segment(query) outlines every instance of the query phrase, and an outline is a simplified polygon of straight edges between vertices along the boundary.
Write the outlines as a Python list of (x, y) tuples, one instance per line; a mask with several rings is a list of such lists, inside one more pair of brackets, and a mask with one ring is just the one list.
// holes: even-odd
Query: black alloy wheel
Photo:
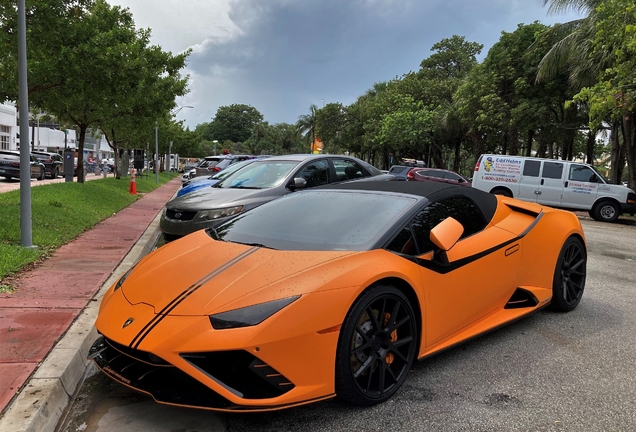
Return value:
[(386, 401), (398, 390), (405, 380), (417, 354), (418, 340), (417, 320), (410, 302), (400, 290), (391, 286), (375, 285), (361, 295), (350, 310), (344, 322), (339, 339), (336, 363), (336, 393), (342, 399), (359, 406), (369, 406)]
[(561, 250), (555, 271), (553, 282), (553, 297), (551, 303), (551, 309), (562, 312), (568, 312), (576, 308), (582, 297), (585, 285), (586, 275), (586, 267), (587, 255), (585, 247), (581, 240), (575, 237), (570, 237), (564, 244)]

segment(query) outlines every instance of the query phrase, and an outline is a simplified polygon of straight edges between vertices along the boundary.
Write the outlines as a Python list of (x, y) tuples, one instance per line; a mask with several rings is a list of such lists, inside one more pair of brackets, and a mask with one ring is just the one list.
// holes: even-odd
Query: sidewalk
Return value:
[(162, 208), (181, 185), (177, 177), (86, 232), (70, 243), (61, 247), (55, 254), (33, 270), (25, 273), (17, 282), (17, 290), (10, 294), (0, 294), (0, 431), (53, 430), (62, 413), (81, 380), (86, 366), (88, 349), (96, 335), (93, 325), (102, 293), (131, 265), (148, 252), (158, 235), (158, 217)]

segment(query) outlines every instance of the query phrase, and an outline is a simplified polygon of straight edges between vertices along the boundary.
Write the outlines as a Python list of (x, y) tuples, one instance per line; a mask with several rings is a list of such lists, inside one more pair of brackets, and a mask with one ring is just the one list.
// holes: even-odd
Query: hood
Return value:
[[(242, 298), (247, 305), (303, 294), (314, 290), (318, 281), (314, 278), (298, 278), (300, 274), (359, 252), (343, 251), (281, 251), (213, 240), (203, 230), (162, 247), (142, 261), (127, 278), (121, 289), (126, 299), (133, 305), (144, 304), (153, 306), (155, 313), (171, 315), (209, 315), (223, 310), (223, 306)], [(249, 296), (258, 291), (258, 295)]]
[(210, 187), (208, 188), (203, 188), (176, 198), (167, 203), (166, 207), (171, 209), (197, 211), (201, 210), (230, 207), (234, 205), (245, 205), (254, 201), (266, 200), (271, 191), (270, 189), (234, 189), (214, 188)]

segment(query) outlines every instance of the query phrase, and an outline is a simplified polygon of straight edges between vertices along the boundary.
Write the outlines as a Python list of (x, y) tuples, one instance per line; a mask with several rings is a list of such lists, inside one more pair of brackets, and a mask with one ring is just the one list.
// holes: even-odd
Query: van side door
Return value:
[(517, 198), (525, 201), (536, 202), (537, 200), (539, 188), (540, 178), (541, 161), (539, 160), (525, 159), (521, 176), (519, 183), (519, 189)]
[(598, 192), (598, 186), (604, 183), (591, 168), (582, 164), (571, 163), (568, 171), (568, 175), (564, 184), (562, 202), (562, 206), (577, 209), (590, 210), (596, 200)]
[(564, 171), (565, 163), (556, 161), (544, 161), (543, 163), (537, 199), (537, 203), (558, 207), (562, 205), (562, 196), (564, 185)]

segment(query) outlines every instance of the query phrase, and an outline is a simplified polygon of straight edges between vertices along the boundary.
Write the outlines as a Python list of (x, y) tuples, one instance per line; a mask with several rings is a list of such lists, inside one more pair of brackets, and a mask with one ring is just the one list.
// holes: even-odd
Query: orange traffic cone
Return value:
[(131, 173), (131, 177), (129, 187), (129, 193), (135, 195), (137, 195), (136, 181), (135, 176), (135, 169), (133, 168)]

